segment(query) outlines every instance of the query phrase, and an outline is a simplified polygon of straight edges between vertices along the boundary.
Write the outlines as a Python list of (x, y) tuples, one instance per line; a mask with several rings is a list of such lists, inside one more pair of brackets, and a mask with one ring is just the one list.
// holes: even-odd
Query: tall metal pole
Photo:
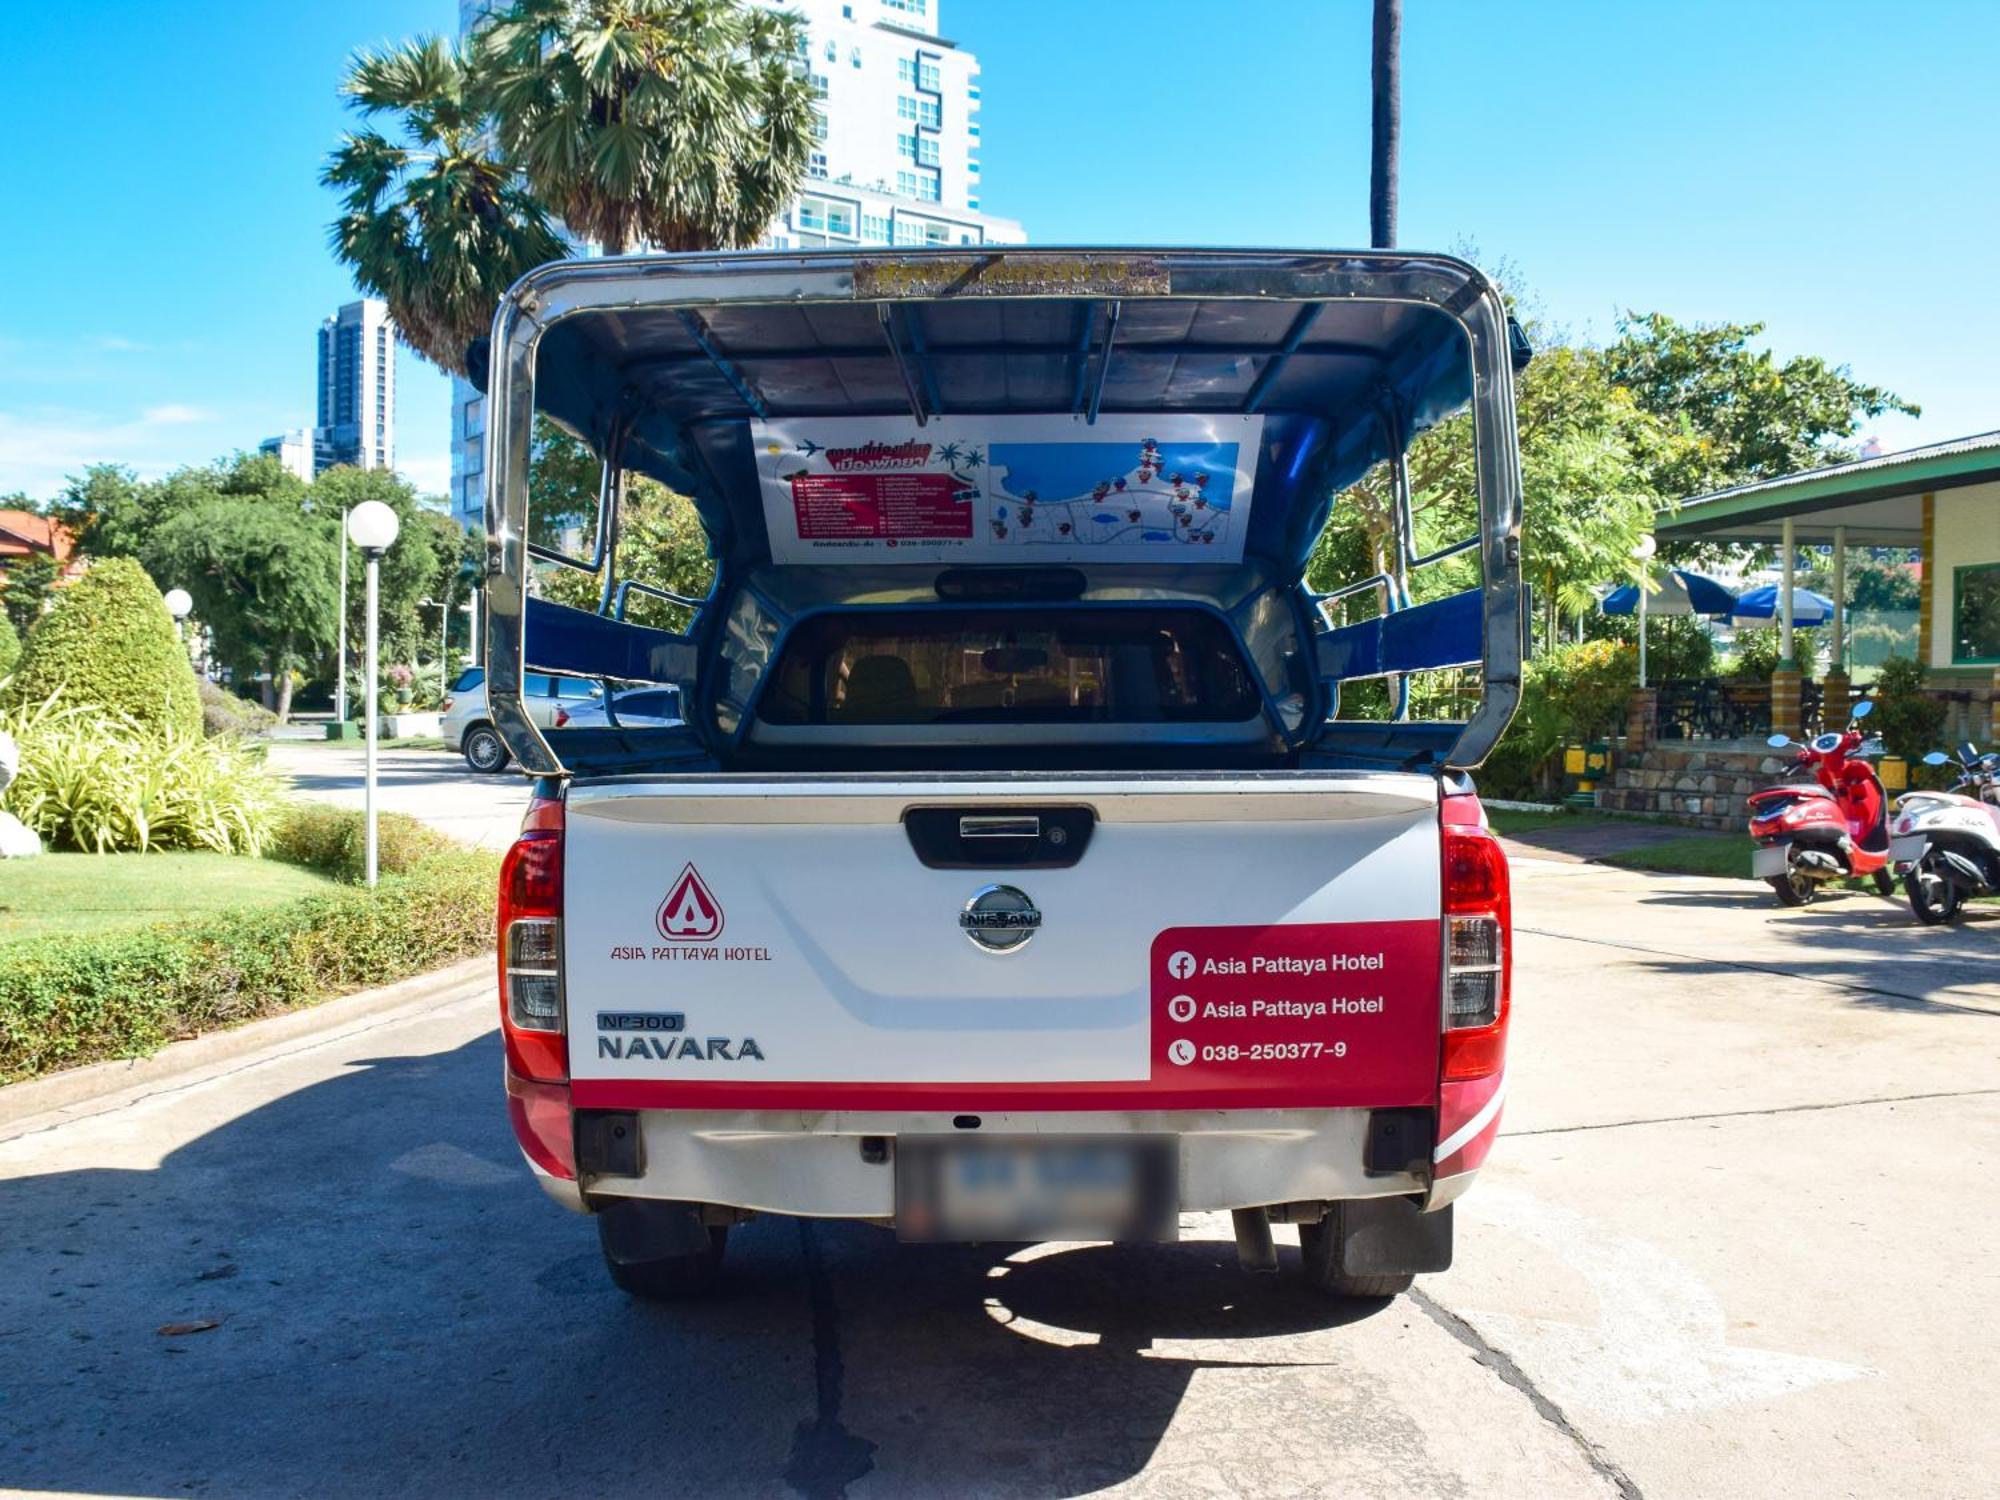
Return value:
[(366, 596), (364, 697), (365, 701), (365, 883), (372, 888), (378, 881), (377, 793), (377, 735), (378, 695), (376, 691), (378, 639), (377, 615), (380, 550), (371, 548), (365, 553)]
[(1639, 638), (1638, 645), (1638, 686), (1643, 689), (1647, 684), (1647, 594), (1646, 581), (1642, 580), (1639, 588), (1638, 613)]
[(1372, 111), (1370, 210), (1371, 248), (1386, 249), (1395, 246), (1397, 233), (1399, 152), (1400, 142), (1400, 46), (1401, 0), (1375, 0), (1373, 11), (1372, 54)]
[(348, 511), (343, 508), (338, 536), (340, 549), (337, 663), (335, 691), (335, 714), (337, 723), (345, 723), (347, 719), (347, 695), (345, 674), (347, 662), (347, 589), (349, 540), (347, 530)]

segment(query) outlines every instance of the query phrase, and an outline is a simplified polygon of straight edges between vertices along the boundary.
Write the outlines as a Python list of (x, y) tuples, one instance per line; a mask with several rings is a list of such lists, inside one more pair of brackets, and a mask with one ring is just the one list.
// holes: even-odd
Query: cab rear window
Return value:
[(842, 612), (809, 617), (791, 630), (759, 702), (758, 718), (773, 725), (861, 725), (1239, 722), (1258, 715), (1262, 702), (1232, 633), (1218, 617), (1192, 609), (1076, 609), (955, 610)]

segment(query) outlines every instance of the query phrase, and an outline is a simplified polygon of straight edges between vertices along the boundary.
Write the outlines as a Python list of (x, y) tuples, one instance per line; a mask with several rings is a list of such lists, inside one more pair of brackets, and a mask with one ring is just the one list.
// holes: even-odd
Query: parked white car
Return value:
[(678, 726), (684, 723), (680, 690), (672, 687), (650, 687), (619, 692), (613, 695), (608, 711), (603, 697), (581, 704), (564, 704), (558, 708), (552, 727), (559, 729), (610, 728), (662, 728)]
[[(497, 773), (506, 767), (511, 757), (488, 713), (484, 667), (472, 666), (461, 672), (444, 701), (440, 731), (448, 746), (462, 753), (471, 769), (481, 773)], [(598, 684), (588, 680), (537, 673), (526, 674), (521, 702), (529, 717), (541, 728), (555, 727), (559, 713), (584, 707), (602, 693)]]

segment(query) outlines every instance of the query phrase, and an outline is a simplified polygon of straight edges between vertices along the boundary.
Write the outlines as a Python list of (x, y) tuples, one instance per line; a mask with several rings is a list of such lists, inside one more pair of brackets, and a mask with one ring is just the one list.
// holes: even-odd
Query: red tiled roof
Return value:
[(52, 556), (58, 562), (67, 561), (74, 549), (74, 540), (69, 531), (53, 518), (20, 509), (0, 509), (0, 558), (23, 558), (39, 554)]

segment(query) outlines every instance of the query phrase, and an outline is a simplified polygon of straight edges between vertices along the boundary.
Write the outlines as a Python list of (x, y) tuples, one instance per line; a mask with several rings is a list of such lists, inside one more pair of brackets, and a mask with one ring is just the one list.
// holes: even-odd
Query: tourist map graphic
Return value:
[(893, 419), (806, 419), (751, 425), (774, 562), (1030, 561), (1233, 562), (1241, 560), (1262, 418), (1178, 415), (1168, 418), (1103, 418), (1094, 426), (1066, 416), (934, 418), (924, 426)]

